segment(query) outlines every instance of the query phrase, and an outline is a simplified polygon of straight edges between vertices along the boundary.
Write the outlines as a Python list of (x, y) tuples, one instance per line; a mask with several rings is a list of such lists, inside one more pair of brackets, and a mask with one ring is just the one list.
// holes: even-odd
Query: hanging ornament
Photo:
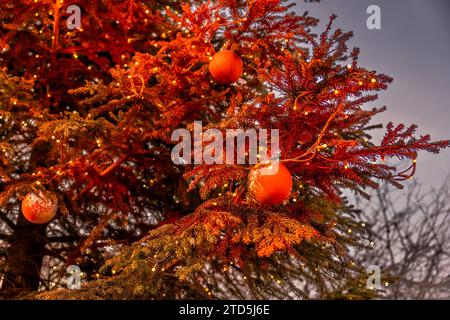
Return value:
[(250, 171), (248, 179), (249, 185), (249, 191), (253, 199), (257, 202), (264, 205), (277, 205), (288, 199), (292, 188), (292, 177), (288, 169), (283, 164), (279, 163), (278, 165), (273, 165), (254, 168)]
[(24, 217), (30, 222), (36, 224), (44, 224), (49, 222), (53, 219), (56, 214), (58, 205), (58, 201), (57, 197), (54, 193), (44, 190), (39, 190), (37, 191), (33, 191), (27, 194), (23, 200), (21, 206)]
[(215, 54), (209, 64), (209, 71), (211, 75), (215, 81), (221, 84), (230, 84), (237, 81), (241, 76), (243, 72), (243, 63), (241, 59), (237, 54), (230, 50), (224, 50)]

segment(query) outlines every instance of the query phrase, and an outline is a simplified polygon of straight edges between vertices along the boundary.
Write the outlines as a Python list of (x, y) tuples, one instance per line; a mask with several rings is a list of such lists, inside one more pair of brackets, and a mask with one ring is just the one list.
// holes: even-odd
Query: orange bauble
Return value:
[(217, 53), (213, 56), (209, 64), (209, 71), (211, 75), (215, 81), (221, 84), (230, 84), (237, 81), (241, 76), (243, 72), (243, 63), (241, 59), (237, 54), (230, 50), (225, 50)]
[(258, 203), (265, 205), (278, 205), (289, 198), (292, 187), (292, 177), (288, 169), (284, 165), (280, 163), (277, 171), (277, 166), (273, 164), (269, 166), (261, 167), (252, 169), (249, 174), (249, 190), (252, 197)]
[(53, 219), (56, 214), (58, 205), (58, 201), (56, 196), (54, 193), (46, 191), (39, 191), (37, 192), (32, 192), (28, 193), (22, 201), (21, 209), (24, 216), (29, 222), (36, 224), (44, 224), (49, 222)]

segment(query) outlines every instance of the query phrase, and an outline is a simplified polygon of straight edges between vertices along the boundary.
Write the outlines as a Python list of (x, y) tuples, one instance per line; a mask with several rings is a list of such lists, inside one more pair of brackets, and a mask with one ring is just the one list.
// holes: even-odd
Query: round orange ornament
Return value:
[(47, 223), (53, 219), (56, 214), (58, 205), (58, 201), (57, 197), (53, 192), (41, 191), (36, 192), (32, 192), (28, 193), (22, 201), (21, 207), (24, 217), (30, 222), (36, 224), (43, 224)]
[(237, 81), (241, 76), (243, 72), (243, 63), (241, 59), (237, 54), (230, 50), (224, 50), (215, 54), (209, 64), (209, 71), (211, 75), (215, 81), (221, 84), (230, 84)]
[(289, 198), (292, 187), (292, 177), (288, 169), (283, 164), (279, 163), (278, 165), (274, 164), (267, 166), (255, 168), (250, 171), (248, 180), (250, 193), (253, 199), (257, 202), (264, 205), (278, 205)]

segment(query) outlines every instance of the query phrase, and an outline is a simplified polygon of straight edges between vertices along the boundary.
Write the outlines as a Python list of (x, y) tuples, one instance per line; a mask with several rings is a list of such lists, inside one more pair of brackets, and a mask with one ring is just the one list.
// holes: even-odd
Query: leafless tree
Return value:
[(359, 206), (363, 212), (363, 216), (371, 230), (370, 244), (374, 250), (361, 252), (358, 258), (364, 265), (376, 265), (380, 267), (384, 275), (389, 277), (393, 280), (383, 284), (383, 297), (389, 299), (450, 299), (450, 177), (445, 180), (441, 187), (424, 192), (419, 183), (411, 183), (405, 196), (405, 190), (396, 193), (389, 187), (383, 187), (375, 193), (371, 201), (365, 203), (368, 207), (364, 208), (364, 202), (360, 202)]

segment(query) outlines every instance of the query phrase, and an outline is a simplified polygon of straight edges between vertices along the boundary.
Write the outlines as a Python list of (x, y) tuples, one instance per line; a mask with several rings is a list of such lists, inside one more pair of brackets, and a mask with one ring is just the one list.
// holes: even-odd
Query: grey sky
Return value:
[[(298, 12), (309, 11), (311, 15), (320, 19), (321, 28), (333, 12), (339, 16), (334, 25), (346, 31), (355, 31), (351, 46), (358, 46), (361, 50), (360, 65), (394, 77), (394, 82), (387, 91), (382, 93), (379, 100), (373, 105), (386, 105), (389, 109), (373, 121), (379, 123), (392, 122), (419, 125), (419, 133), (429, 133), (435, 140), (450, 139), (449, 123), (450, 119), (450, 0), (324, 0), (320, 3), (305, 3), (301, 0), (296, 0)], [(415, 177), (428, 187), (440, 185), (447, 174), (450, 174), (450, 150), (445, 150), (437, 156), (433, 154), (421, 153), (418, 159), (418, 171)], [(366, 26), (367, 15), (366, 10), (371, 3), (380, 6), (382, 30), (369, 30)], [(381, 135), (374, 135), (378, 140)]]

